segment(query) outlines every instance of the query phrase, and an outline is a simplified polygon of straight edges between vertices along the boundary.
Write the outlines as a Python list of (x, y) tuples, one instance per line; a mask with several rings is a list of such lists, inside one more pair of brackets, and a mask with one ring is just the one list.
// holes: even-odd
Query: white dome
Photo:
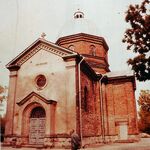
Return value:
[(100, 33), (97, 27), (90, 21), (84, 18), (84, 14), (81, 12), (77, 12), (74, 14), (74, 18), (69, 21), (67, 21), (67, 22), (60, 31), (59, 36), (58, 34), (59, 38), (62, 37), (71, 35), (80, 33), (84, 33), (92, 35), (100, 36)]

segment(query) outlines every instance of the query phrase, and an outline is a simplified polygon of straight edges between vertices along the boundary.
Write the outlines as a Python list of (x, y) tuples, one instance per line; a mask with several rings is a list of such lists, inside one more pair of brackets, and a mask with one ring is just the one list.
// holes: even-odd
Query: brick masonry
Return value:
[[(45, 135), (43, 141), (43, 146), (52, 147), (66, 147), (70, 146), (70, 138), (69, 131), (74, 128), (80, 137), (82, 134), (83, 144), (89, 144), (102, 142), (106, 141), (111, 142), (118, 140), (138, 140), (137, 114), (134, 94), (135, 90), (135, 81), (134, 76), (124, 76), (108, 77), (104, 80), (101, 80), (102, 75), (109, 72), (109, 67), (107, 55), (108, 53), (108, 47), (104, 39), (104, 38), (86, 34), (77, 34), (71, 36), (60, 38), (54, 45), (45, 40), (40, 39), (22, 53), (7, 66), (10, 71), (10, 79), (7, 112), (7, 118), (5, 136), (5, 145), (12, 145), (15, 139), (16, 144), (21, 146), (29, 144), (30, 122), (31, 113), (34, 108), (39, 107), (43, 108), (46, 112), (45, 123)], [(45, 87), (39, 89), (35, 82), (36, 77), (41, 74), (45, 76), (47, 81)], [(94, 56), (91, 52), (91, 46), (95, 48)], [(74, 50), (67, 48), (71, 45), (74, 45)], [(80, 62), (83, 57), (84, 55), (84, 59), (80, 65)], [(40, 45), (46, 45), (46, 47), (40, 47)], [(24, 62), (19, 66), (18, 67), (19, 62)], [(81, 91), (79, 91), (79, 87), (81, 87)], [(80, 106), (80, 99), (81, 101), (81, 109)]]

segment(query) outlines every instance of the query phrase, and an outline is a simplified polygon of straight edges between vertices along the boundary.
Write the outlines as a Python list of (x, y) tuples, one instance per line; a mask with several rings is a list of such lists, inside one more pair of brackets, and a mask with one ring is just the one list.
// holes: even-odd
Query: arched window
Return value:
[(78, 10), (78, 11), (74, 13), (74, 18), (76, 19), (80, 18), (84, 18), (84, 13)]
[(84, 110), (87, 111), (88, 110), (87, 105), (88, 92), (86, 85), (84, 88), (84, 104), (83, 104), (84, 106)]
[(90, 45), (90, 54), (94, 56), (96, 55), (96, 47), (94, 45)]
[(31, 118), (45, 118), (46, 114), (45, 115), (45, 110), (41, 107), (35, 107), (32, 111), (30, 117)]
[(69, 45), (68, 49), (75, 51), (73, 50), (75, 50), (75, 46), (73, 45)]

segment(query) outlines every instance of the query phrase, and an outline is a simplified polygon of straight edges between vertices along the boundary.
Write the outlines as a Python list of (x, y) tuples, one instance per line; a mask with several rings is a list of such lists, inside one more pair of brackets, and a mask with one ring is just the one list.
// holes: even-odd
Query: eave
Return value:
[(97, 36), (84, 33), (77, 33), (79, 34), (75, 34), (71, 35), (62, 37), (57, 40), (56, 43), (58, 45), (68, 44), (74, 42), (83, 41), (90, 42), (98, 44), (103, 45), (103, 46), (107, 52), (109, 48), (104, 38), (102, 37)]
[(38, 45), (43, 44), (46, 46), (50, 46), (58, 50), (66, 55), (71, 55), (76, 54), (76, 53), (70, 50), (57, 45), (42, 38), (39, 38), (23, 51), (11, 61), (6, 65), (6, 68), (10, 70), (12, 68), (16, 66), (19, 66), (17, 63), (21, 58), (27, 54), (29, 54), (31, 50), (32, 49), (33, 49), (38, 46)]

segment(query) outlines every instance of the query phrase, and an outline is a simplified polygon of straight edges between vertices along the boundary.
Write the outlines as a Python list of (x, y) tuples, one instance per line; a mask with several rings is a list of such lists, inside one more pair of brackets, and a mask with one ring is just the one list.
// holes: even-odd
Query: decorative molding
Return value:
[(53, 48), (45, 44), (42, 43), (40, 44), (34, 48), (27, 54), (22, 57), (16, 64), (20, 66), (24, 63), (39, 51), (41, 50), (41, 49), (52, 53), (61, 57), (66, 56), (69, 54), (66, 52), (64, 52), (55, 48)]
[(22, 64), (24, 63), (35, 54), (40, 50), (42, 49), (52, 53), (61, 57), (72, 55), (77, 55), (77, 53), (65, 48), (59, 46), (55, 44), (40, 38), (41, 39), (38, 39), (23, 51), (11, 61), (5, 66), (10, 70), (10, 71), (15, 69), (19, 69)]
[(40, 46), (38, 46), (33, 49), (27, 54), (22, 57), (16, 64), (21, 66), (24, 62), (25, 62), (30, 58), (41, 49)]
[(100, 63), (91, 62), (87, 61), (91, 68), (92, 66), (92, 68), (105, 69), (108, 73), (110, 71), (109, 68), (110, 67), (106, 64)]
[(70, 68), (75, 67), (76, 63), (75, 61), (68, 61), (70, 62), (66, 62), (66, 68), (69, 68), (72, 67)]
[(66, 36), (59, 38), (56, 42), (57, 45), (61, 45), (68, 44), (74, 42), (81, 41), (85, 41), (93, 43), (97, 43), (98, 44), (103, 45), (104, 49), (105, 47), (106, 52), (109, 48), (104, 38), (102, 37), (97, 36), (84, 33), (77, 33), (79, 34), (75, 34), (67, 36)]
[(113, 77), (107, 77), (107, 84), (118, 84), (128, 82), (136, 82), (134, 80), (134, 76), (117, 76)]
[(20, 69), (20, 65), (11, 65), (7, 67), (11, 72), (16, 71), (18, 71)]
[(12, 77), (17, 76), (17, 71), (11, 71), (9, 76)]
[(24, 98), (19, 102), (17, 104), (20, 106), (27, 102), (28, 100), (34, 96), (38, 98), (40, 100), (41, 100), (47, 104), (56, 104), (57, 102), (53, 100), (48, 100), (42, 96), (34, 92), (32, 92)]

